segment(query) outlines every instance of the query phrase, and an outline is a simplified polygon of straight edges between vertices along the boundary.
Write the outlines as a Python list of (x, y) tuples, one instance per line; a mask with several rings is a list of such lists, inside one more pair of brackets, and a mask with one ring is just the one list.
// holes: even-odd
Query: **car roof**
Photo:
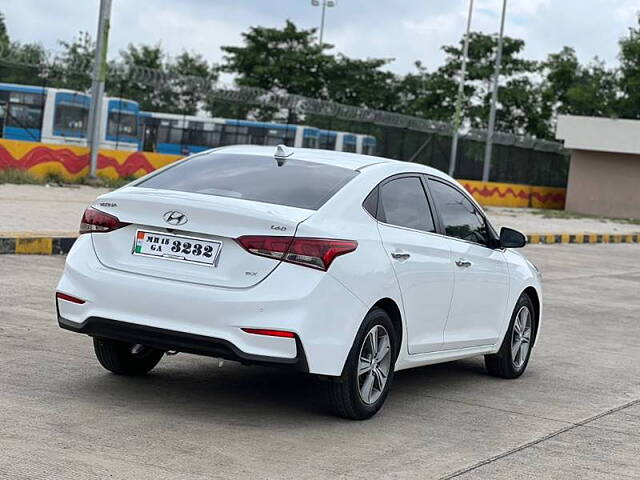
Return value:
[[(287, 147), (289, 151), (294, 152), (288, 158), (304, 161), (307, 161), (340, 167), (358, 171), (374, 165), (379, 165), (394, 166), (400, 170), (413, 171), (417, 170), (438, 176), (443, 176), (443, 173), (433, 168), (420, 164), (401, 161), (375, 156), (329, 150)], [(222, 152), (236, 154), (247, 154), (271, 157), (274, 157), (276, 150), (276, 146), (238, 145), (216, 148), (215, 152)]]

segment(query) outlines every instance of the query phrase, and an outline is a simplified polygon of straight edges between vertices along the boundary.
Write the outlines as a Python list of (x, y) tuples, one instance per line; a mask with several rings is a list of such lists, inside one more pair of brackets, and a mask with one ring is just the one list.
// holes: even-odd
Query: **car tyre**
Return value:
[(133, 344), (102, 338), (93, 338), (95, 354), (100, 364), (106, 369), (116, 374), (131, 376), (144, 375), (153, 369), (158, 363), (164, 355), (163, 351), (145, 347), (139, 347), (135, 349)]
[(368, 419), (377, 413), (385, 402), (393, 381), (395, 361), (398, 349), (397, 336), (390, 318), (386, 312), (379, 308), (374, 308), (366, 316), (351, 349), (341, 376), (329, 382), (329, 395), (330, 407), (335, 414), (344, 418), (358, 420)]
[(536, 324), (535, 309), (529, 295), (523, 293), (518, 300), (512, 314), (510, 324), (500, 349), (496, 354), (485, 355), (485, 365), (490, 375), (507, 379), (519, 378), (527, 368), (535, 338)]

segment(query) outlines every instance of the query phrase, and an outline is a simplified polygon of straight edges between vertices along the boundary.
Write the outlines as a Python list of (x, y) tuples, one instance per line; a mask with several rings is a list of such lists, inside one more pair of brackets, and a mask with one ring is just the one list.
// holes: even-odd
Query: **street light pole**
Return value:
[(326, 0), (323, 0), (322, 3), (321, 25), (320, 27), (319, 40), (319, 42), (321, 46), (323, 42), (324, 30), (326, 12)]
[(498, 45), (492, 95), (489, 122), (488, 126), (483, 171), (482, 182), (489, 182), (490, 168), (492, 154), (493, 138), (495, 126), (495, 122), (499, 85), (499, 81), (502, 58), (503, 42), (507, 3), (507, 0), (503, 0), (503, 4), (500, 33), (498, 41)]
[(462, 63), (460, 75), (460, 79), (457, 97), (453, 128), (450, 163), (448, 175), (453, 176), (455, 171), (457, 156), (458, 142), (462, 111), (462, 106), (464, 94), (464, 88), (466, 76), (466, 72), (468, 57), (469, 42), (474, 0), (470, 0), (469, 5), (469, 9), (467, 21), (466, 32), (464, 42)]
[(322, 45), (324, 36), (325, 21), (326, 13), (326, 9), (332, 7), (336, 6), (336, 0), (311, 0), (312, 6), (322, 6), (321, 21), (319, 35), (319, 44)]
[(100, 122), (107, 69), (107, 62), (106, 60), (112, 0), (101, 0), (98, 23), (98, 29), (91, 92), (92, 94), (89, 113), (88, 136), (90, 144), (90, 155), (89, 178), (95, 178), (97, 171), (97, 165), (100, 143)]

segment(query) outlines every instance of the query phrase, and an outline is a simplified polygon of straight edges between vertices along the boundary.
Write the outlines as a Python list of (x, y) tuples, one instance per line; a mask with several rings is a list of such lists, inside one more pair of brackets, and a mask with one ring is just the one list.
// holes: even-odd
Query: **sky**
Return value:
[[(311, 6), (311, 0), (113, 0), (112, 24), (108, 57), (113, 57), (129, 43), (160, 43), (169, 54), (176, 55), (185, 50), (201, 53), (212, 62), (220, 62), (222, 58), (221, 45), (241, 45), (241, 34), (251, 26), (282, 26), (286, 18), (303, 28), (318, 27), (322, 8)], [(430, 69), (436, 69), (443, 61), (442, 45), (456, 43), (464, 33), (469, 0), (337, 0), (337, 6), (327, 10), (325, 41), (335, 45), (335, 51), (357, 58), (378, 57), (394, 59), (388, 68), (396, 73), (403, 74), (413, 70), (415, 61), (419, 60)], [(597, 56), (611, 66), (617, 63), (618, 41), (637, 22), (640, 0), (509, 0), (505, 35), (526, 40), (526, 58), (541, 60), (566, 45), (575, 48), (581, 61), (585, 63)], [(71, 40), (79, 30), (92, 32), (96, 30), (99, 0), (0, 0), (0, 11), (4, 13), (11, 39), (23, 42), (39, 42), (51, 51), (59, 50), (57, 40)], [(495, 34), (499, 29), (501, 0), (475, 0), (472, 29)]]

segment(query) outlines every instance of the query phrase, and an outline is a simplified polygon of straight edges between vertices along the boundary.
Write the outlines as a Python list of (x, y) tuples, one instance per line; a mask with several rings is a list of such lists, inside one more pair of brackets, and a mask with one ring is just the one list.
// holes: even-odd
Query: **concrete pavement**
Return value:
[(220, 369), (212, 359), (183, 355), (165, 358), (149, 376), (133, 379), (111, 376), (97, 364), (88, 338), (57, 329), (52, 294), (64, 263), (63, 256), (0, 256), (0, 478), (226, 479), (405, 478), (640, 478), (640, 322), (640, 245), (555, 245), (526, 247), (525, 252), (544, 271), (545, 324), (526, 375), (512, 382), (486, 376), (481, 358), (399, 372), (384, 410), (366, 423), (334, 419), (324, 408), (320, 382), (302, 375), (227, 363)]

